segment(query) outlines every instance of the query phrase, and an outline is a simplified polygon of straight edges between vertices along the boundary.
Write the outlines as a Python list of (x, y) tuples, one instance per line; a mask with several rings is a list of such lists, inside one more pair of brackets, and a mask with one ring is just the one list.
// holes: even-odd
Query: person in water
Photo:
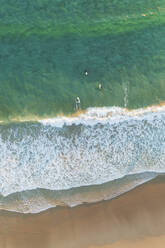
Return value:
[(88, 71), (86, 69), (84, 72), (85, 77), (86, 76), (88, 76)]
[(100, 91), (102, 88), (102, 87), (101, 83), (99, 83), (98, 88)]
[(75, 102), (75, 109), (78, 110), (80, 109), (80, 98), (78, 97), (76, 97)]

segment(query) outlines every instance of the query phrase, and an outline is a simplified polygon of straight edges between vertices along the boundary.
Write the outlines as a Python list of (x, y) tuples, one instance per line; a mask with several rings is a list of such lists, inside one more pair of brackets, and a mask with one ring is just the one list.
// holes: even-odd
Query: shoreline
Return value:
[[(138, 244), (140, 241), (141, 246), (147, 242), (151, 244), (153, 239), (159, 243), (159, 240), (164, 240), (165, 229), (165, 201), (164, 197), (165, 185), (165, 176), (159, 176), (159, 177), (136, 188), (114, 199), (97, 203), (85, 204), (71, 208), (67, 207), (58, 207), (50, 209), (38, 214), (23, 214), (4, 211), (0, 211), (0, 220), (1, 224), (0, 229), (0, 248), (24, 248), (28, 247), (51, 248), (55, 245), (59, 248), (112, 248), (116, 247), (120, 248), (131, 247), (136, 247), (134, 243)], [(149, 246), (152, 247), (160, 248), (165, 246)]]
[(152, 180), (159, 175), (152, 173), (147, 172), (149, 173), (144, 173), (128, 175), (103, 184), (84, 186), (76, 188), (70, 188), (72, 189), (58, 191), (39, 188), (37, 189), (19, 192), (17, 192), (1, 198), (0, 210), (5, 210), (13, 212), (28, 214), (33, 214), (42, 213), (42, 212), (55, 207), (74, 207), (85, 204), (96, 203), (101, 202), (105, 200), (111, 200), (122, 195), (143, 184)]

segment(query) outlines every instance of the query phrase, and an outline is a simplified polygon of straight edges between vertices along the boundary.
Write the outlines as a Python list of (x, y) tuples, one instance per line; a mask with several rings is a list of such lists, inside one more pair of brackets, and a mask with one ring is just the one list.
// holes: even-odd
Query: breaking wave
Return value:
[[(143, 109), (129, 111), (126, 109), (116, 107), (94, 108), (89, 108), (87, 111), (76, 116), (69, 117), (61, 116), (51, 119), (46, 119), (33, 122), (20, 122), (1, 124), (0, 129), (0, 191), (1, 195), (0, 200), (0, 208), (13, 210), (23, 212), (37, 212), (50, 207), (62, 204), (72, 206), (85, 202), (89, 202), (104, 199), (110, 199), (117, 195), (130, 190), (138, 185), (154, 178), (158, 173), (165, 173), (165, 108), (162, 104), (162, 106), (154, 106)], [(106, 183), (108, 183), (108, 193), (106, 198), (104, 194), (87, 200), (84, 195), (80, 193), (83, 186), (87, 186), (88, 194), (92, 186), (100, 188)], [(52, 204), (46, 197), (43, 190), (54, 191), (51, 196), (56, 198)], [(74, 191), (79, 196), (77, 202), (74, 197), (65, 198), (66, 194)], [(19, 197), (19, 208), (14, 207), (14, 200)], [(29, 202), (31, 208), (25, 209), (25, 200)], [(36, 197), (45, 195), (38, 201)], [(121, 181), (120, 187), (115, 186)], [(30, 192), (33, 192), (32, 202)], [(38, 208), (38, 202), (42, 202)]]

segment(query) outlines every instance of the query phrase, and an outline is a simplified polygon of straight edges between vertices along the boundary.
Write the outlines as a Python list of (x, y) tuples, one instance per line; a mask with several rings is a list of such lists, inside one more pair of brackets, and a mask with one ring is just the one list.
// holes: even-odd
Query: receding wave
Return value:
[[(51, 119), (46, 119), (33, 122), (21, 122), (4, 124), (0, 124), (0, 192), (2, 196), (0, 199), (0, 208), (13, 209), (2, 203), (7, 199), (12, 199), (12, 195), (16, 193), (24, 199), (28, 201), (29, 197), (25, 198), (25, 192), (31, 192), (26, 194), (33, 195), (33, 199), (36, 192), (44, 192), (44, 190), (60, 192), (72, 192), (74, 187), (75, 192), (79, 192), (80, 187), (85, 186), (101, 185), (107, 182), (110, 183), (108, 198), (113, 198), (114, 194), (118, 195), (154, 177), (156, 173), (165, 173), (165, 168), (164, 164), (165, 158), (165, 110), (164, 105), (130, 111), (118, 107), (104, 108), (89, 108), (87, 111), (76, 116), (69, 117), (61, 116)], [(37, 204), (33, 204), (32, 209), (26, 211), (20, 208), (12, 207), (17, 211), (28, 212), (36, 212), (59, 204), (55, 202), (49, 205), (47, 200), (37, 201), (37, 197), (41, 197), (42, 194), (36, 195)], [(131, 183), (125, 184), (119, 189), (115, 188), (114, 193), (111, 191), (114, 186), (112, 186), (115, 181), (131, 175), (136, 175), (136, 178), (132, 179)], [(70, 201), (64, 200), (65, 193), (57, 193), (63, 196), (61, 201), (66, 205), (77, 205), (76, 200)], [(82, 193), (78, 202), (89, 202)], [(42, 207), (37, 207), (38, 202), (42, 203)], [(147, 172), (154, 173), (146, 175), (142, 176)], [(106, 199), (100, 195), (100, 199)], [(138, 175), (142, 175), (139, 180)], [(95, 201), (93, 196), (92, 201)]]
[(68, 190), (64, 190), (54, 191), (43, 189), (38, 189), (20, 192), (8, 195), (7, 197), (0, 196), (0, 209), (5, 210), (24, 213), (38, 213), (53, 207), (62, 206), (66, 206), (73, 207), (85, 203), (92, 203), (104, 200), (109, 200), (122, 194), (129, 191), (137, 186), (146, 182), (156, 177), (158, 175), (155, 173), (141, 173), (143, 174), (130, 175), (101, 185), (97, 185), (74, 188)]

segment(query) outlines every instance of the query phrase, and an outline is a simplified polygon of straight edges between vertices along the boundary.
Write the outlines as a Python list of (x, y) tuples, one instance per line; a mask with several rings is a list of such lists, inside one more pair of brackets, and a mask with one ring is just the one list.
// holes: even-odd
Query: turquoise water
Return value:
[[(93, 106), (119, 106), (131, 108), (136, 108), (158, 103), (164, 100), (165, 92), (164, 80), (165, 74), (165, 29), (164, 0), (156, 2), (139, 0), (132, 4), (130, 0), (117, 1), (95, 0), (86, 1), (82, 0), (76, 1), (40, 1), (18, 4), (18, 2), (12, 3), (8, 0), (3, 2), (0, 12), (1, 16), (0, 23), (1, 28), (0, 35), (0, 65), (1, 69), (0, 78), (0, 119), (8, 119), (20, 116), (54, 116), (60, 112), (67, 114), (74, 112), (74, 101), (76, 97), (80, 96), (82, 109)], [(97, 90), (99, 82), (103, 86), (102, 91)], [(88, 76), (84, 75), (84, 70), (88, 70)]]

